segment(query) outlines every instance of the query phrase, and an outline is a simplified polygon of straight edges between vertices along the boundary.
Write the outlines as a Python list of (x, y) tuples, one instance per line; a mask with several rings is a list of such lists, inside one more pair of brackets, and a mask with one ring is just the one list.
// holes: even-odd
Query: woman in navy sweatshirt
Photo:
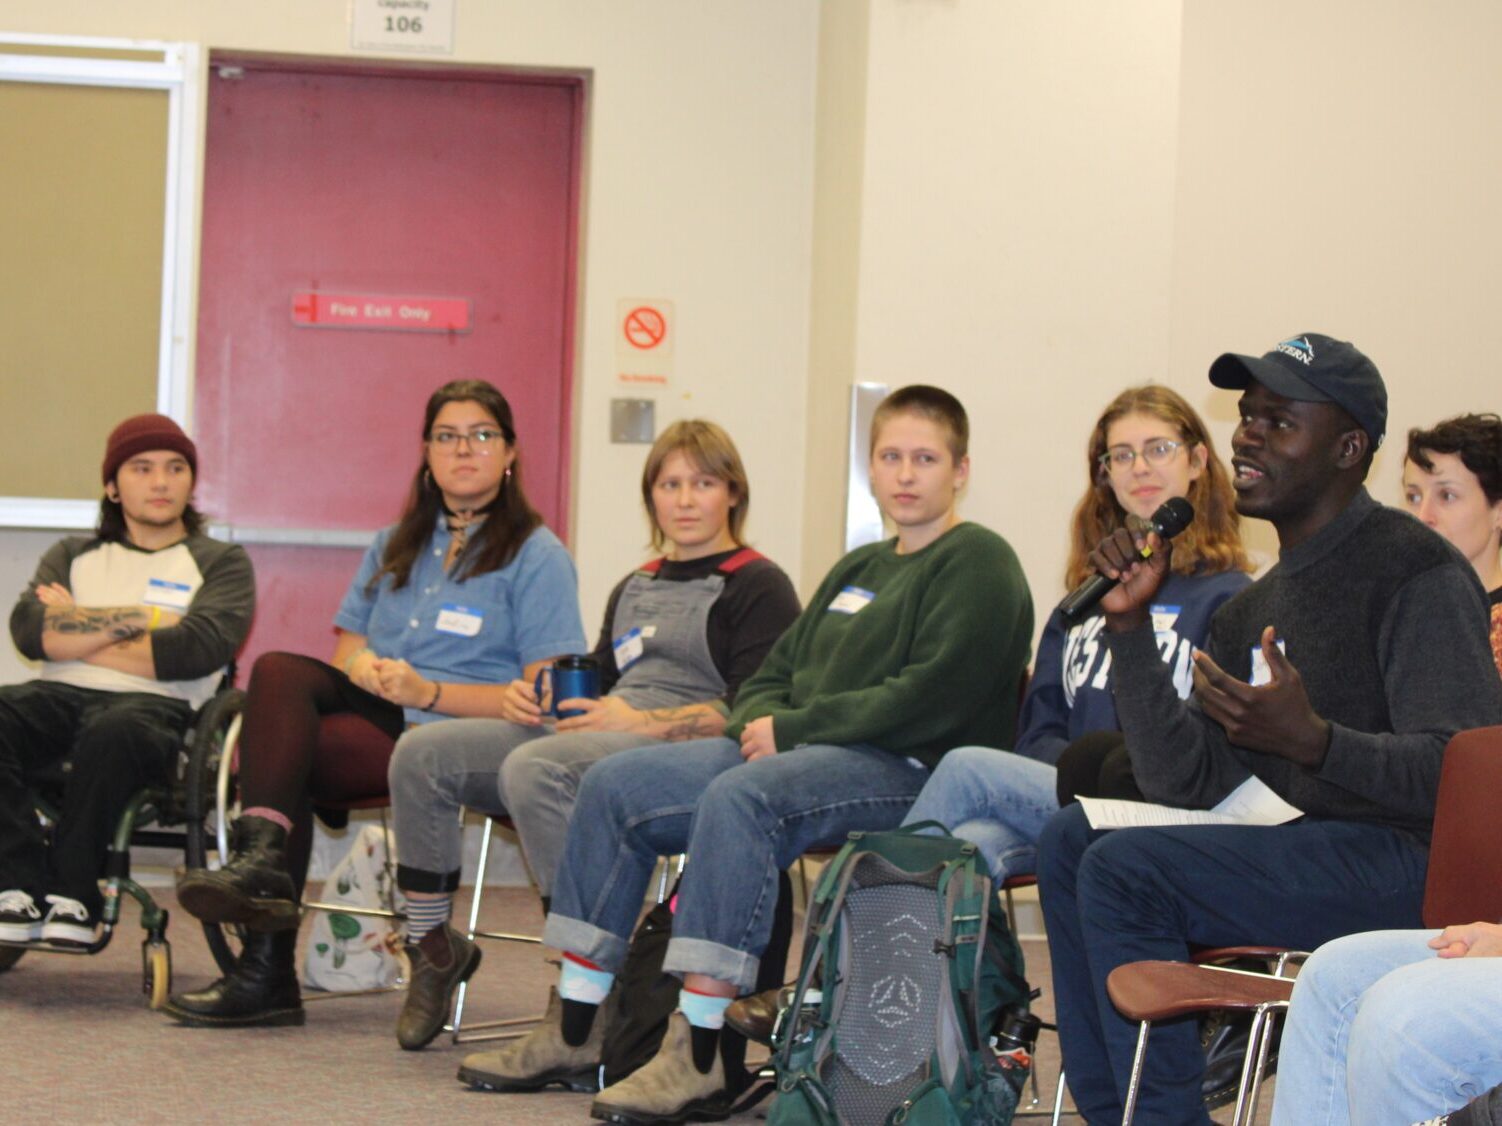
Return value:
[[(1104, 619), (1098, 612), (1070, 626), (1056, 610), (1047, 622), (1021, 713), (1017, 743), (1010, 751), (968, 746), (945, 755), (906, 818), (909, 823), (932, 819), (979, 846), (997, 879), (1034, 872), (1037, 835), (1061, 802), (1078, 792), (1136, 798), (1112, 697), (1110, 656), (1100, 635)], [(1173, 669), (1180, 696), (1187, 699), (1192, 683), (1191, 654), (1208, 634), (1210, 617), (1220, 605), (1250, 582), (1229, 480), (1201, 418), (1179, 394), (1161, 385), (1147, 385), (1122, 391), (1103, 411), (1090, 434), (1086, 464), (1088, 485), (1074, 513), (1064, 587), (1070, 590), (1091, 573), (1087, 558), (1093, 546), (1120, 526), (1145, 527), (1152, 514), (1169, 498), (1186, 497), (1196, 510), (1194, 522), (1174, 541), (1173, 573), (1163, 586), (1152, 612), (1160, 654)]]

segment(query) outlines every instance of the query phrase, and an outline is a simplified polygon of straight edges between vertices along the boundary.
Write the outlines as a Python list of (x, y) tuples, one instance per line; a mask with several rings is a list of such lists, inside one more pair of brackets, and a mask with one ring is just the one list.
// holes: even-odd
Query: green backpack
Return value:
[(889, 832), (854, 833), (820, 876), (807, 915), (802, 966), (793, 1000), (775, 1036), (776, 1095), (767, 1126), (916, 1126), (981, 1123), (999, 1126), (1011, 1122), (1029, 1067), (1010, 1058), (1003, 1068), (987, 1041), (1006, 1011), (1024, 1011), (1033, 995), (1022, 975), (1023, 955), (998, 905), (990, 872), (974, 845), (949, 836), (924, 836), (918, 831), (939, 825), (929, 822)]

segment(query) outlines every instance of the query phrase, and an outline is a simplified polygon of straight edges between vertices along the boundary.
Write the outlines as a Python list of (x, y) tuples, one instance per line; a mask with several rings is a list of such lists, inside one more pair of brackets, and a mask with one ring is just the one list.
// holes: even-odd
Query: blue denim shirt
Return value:
[[(428, 544), (416, 560), (407, 586), (393, 591), (391, 575), (385, 576), (374, 592), (367, 592), (368, 581), (376, 573), (393, 528), (384, 529), (370, 546), (333, 622), (339, 629), (366, 636), (369, 647), (379, 656), (403, 658), (426, 678), (461, 683), (505, 683), (520, 677), (526, 664), (563, 654), (588, 652), (578, 603), (576, 569), (566, 549), (550, 530), (541, 526), (531, 533), (511, 562), (501, 569), (455, 581), (442, 567), (449, 536), (440, 519)], [(447, 718), (443, 713), (406, 708), (407, 722), (420, 723)]]

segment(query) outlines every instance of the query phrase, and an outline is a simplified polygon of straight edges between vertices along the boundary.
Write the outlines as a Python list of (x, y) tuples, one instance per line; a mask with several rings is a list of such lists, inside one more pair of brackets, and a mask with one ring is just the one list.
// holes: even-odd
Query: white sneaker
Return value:
[(45, 898), (51, 907), (41, 927), (41, 936), (44, 941), (62, 945), (92, 945), (97, 939), (97, 924), (91, 919), (88, 911), (80, 901), (63, 896), (49, 894)]
[(34, 941), (40, 937), (42, 929), (42, 916), (31, 894), (17, 889), (0, 891), (0, 940), (16, 942)]

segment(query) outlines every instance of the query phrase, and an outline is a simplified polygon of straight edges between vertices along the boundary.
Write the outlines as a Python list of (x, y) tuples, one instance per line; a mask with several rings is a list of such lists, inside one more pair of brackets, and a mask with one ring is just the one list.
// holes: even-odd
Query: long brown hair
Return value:
[(660, 552), (665, 546), (668, 539), (656, 519), (653, 498), (655, 483), (664, 463), (672, 453), (681, 451), (698, 472), (724, 480), (733, 502), (728, 518), (728, 532), (737, 545), (744, 546), (743, 531), (750, 505), (750, 488), (747, 474), (735, 444), (723, 428), (708, 420), (690, 419), (674, 422), (657, 438), (646, 459), (641, 480), (642, 497), (651, 528), (652, 548)]
[[(486, 517), (455, 562), (453, 574), (456, 581), (497, 570), (511, 562), (529, 535), (543, 522), (526, 498), (521, 478), (521, 458), (519, 452), (512, 462), (510, 474), (502, 479), (500, 493), (486, 511)], [(401, 589), (408, 583), (417, 556), (426, 548), (443, 506), (442, 494), (434, 482), (424, 457), (416, 472), (405, 508), (388, 542), (381, 565), (366, 588), (373, 591), (386, 574), (393, 576), (392, 589)], [(517, 443), (511, 407), (500, 391), (484, 380), (456, 380), (443, 385), (428, 399), (421, 433), (425, 442), (430, 438), (432, 427), (440, 410), (450, 402), (474, 402), (492, 417), (510, 447)]]
[(1178, 438), (1192, 450), (1196, 444), (1206, 447), (1205, 471), (1190, 483), (1187, 498), (1196, 512), (1193, 522), (1174, 541), (1172, 571), (1181, 575), (1252, 569), (1240, 538), (1239, 520), (1228, 475), (1200, 416), (1180, 395), (1165, 386), (1150, 384), (1125, 390), (1110, 403), (1097, 420), (1087, 448), (1087, 488), (1072, 518), (1070, 551), (1065, 576), (1065, 587), (1070, 590), (1092, 572), (1087, 558), (1102, 539), (1126, 524), (1126, 513), (1117, 500), (1100, 457), (1106, 452), (1106, 435), (1113, 422), (1134, 412), (1152, 415), (1175, 429)]

